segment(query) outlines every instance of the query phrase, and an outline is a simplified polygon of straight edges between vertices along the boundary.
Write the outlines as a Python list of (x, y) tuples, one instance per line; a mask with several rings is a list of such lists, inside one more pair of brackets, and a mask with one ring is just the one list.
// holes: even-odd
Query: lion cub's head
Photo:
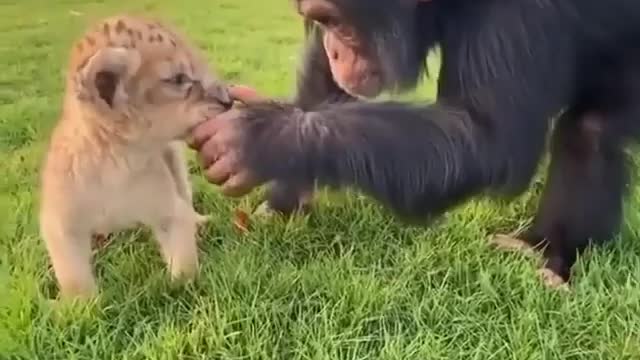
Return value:
[(79, 111), (94, 122), (98, 122), (102, 128), (130, 141), (168, 141), (184, 137), (192, 127), (230, 107), (232, 102), (224, 85), (214, 75), (203, 58), (193, 46), (166, 25), (130, 16), (119, 16), (105, 20), (85, 34), (75, 45), (72, 51), (67, 86), (67, 107), (66, 112)]

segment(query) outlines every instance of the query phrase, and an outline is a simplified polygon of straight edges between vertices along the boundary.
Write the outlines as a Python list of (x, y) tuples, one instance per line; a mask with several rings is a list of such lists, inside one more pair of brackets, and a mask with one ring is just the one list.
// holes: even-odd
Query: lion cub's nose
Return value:
[(207, 99), (214, 100), (218, 102), (226, 109), (230, 109), (233, 104), (233, 100), (226, 86), (221, 84), (214, 84), (207, 89), (206, 94)]

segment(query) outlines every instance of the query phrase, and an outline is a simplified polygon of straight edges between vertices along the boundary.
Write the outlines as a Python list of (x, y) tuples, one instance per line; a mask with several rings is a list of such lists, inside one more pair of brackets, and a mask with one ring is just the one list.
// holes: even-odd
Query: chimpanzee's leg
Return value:
[(500, 248), (523, 250), (529, 253), (534, 247), (542, 250), (545, 263), (540, 272), (546, 285), (553, 287), (561, 286), (569, 280), (571, 269), (579, 253), (591, 242), (605, 241), (612, 238), (620, 225), (622, 213), (622, 204), (627, 177), (622, 137), (618, 126), (623, 119), (616, 119), (616, 115), (595, 111), (580, 111), (573, 109), (563, 115), (559, 120), (552, 139), (552, 155), (547, 182), (534, 223), (531, 227), (521, 234), (514, 236), (500, 235), (494, 238), (493, 243)]

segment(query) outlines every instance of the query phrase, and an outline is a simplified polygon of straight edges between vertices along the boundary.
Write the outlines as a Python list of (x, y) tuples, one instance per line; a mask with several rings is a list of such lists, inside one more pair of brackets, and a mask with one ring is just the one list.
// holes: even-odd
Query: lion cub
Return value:
[(232, 102), (224, 85), (216, 78), (195, 48), (166, 25), (131, 16), (117, 16), (103, 21), (77, 41), (71, 52), (62, 114), (52, 134), (42, 169), (40, 222), (41, 230), (63, 297), (92, 297), (97, 290), (91, 263), (91, 234), (114, 232), (140, 223), (149, 226), (158, 242), (173, 279), (194, 277), (197, 273), (198, 259), (196, 239), (197, 224), (208, 219), (193, 209), (191, 188), (181, 142), (197, 124), (229, 108)]

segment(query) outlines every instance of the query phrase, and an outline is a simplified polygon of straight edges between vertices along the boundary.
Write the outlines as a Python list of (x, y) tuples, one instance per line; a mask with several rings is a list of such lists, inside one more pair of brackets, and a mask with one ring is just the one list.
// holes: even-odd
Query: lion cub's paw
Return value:
[(208, 215), (201, 214), (196, 212), (196, 223), (198, 226), (202, 226), (205, 225), (213, 219), (213, 217), (212, 216), (207, 214)]

